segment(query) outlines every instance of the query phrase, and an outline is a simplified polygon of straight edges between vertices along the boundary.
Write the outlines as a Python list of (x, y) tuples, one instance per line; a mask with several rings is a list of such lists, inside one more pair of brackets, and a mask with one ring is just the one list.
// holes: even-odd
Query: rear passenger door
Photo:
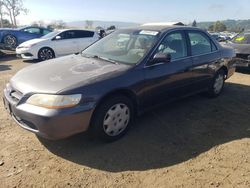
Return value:
[(216, 46), (209, 36), (204, 32), (195, 30), (190, 30), (186, 32), (189, 39), (189, 44), (192, 57), (193, 65), (192, 69), (193, 69), (194, 86), (195, 88), (194, 89), (200, 90), (208, 87), (208, 86), (210, 82), (213, 77), (216, 66), (219, 63), (221, 56)]
[(91, 44), (95, 42), (95, 41), (99, 39), (97, 38), (99, 37), (95, 36), (95, 32), (93, 31), (89, 31), (80, 30), (76, 31), (76, 37), (78, 40), (77, 39), (78, 44), (79, 52), (83, 50)]

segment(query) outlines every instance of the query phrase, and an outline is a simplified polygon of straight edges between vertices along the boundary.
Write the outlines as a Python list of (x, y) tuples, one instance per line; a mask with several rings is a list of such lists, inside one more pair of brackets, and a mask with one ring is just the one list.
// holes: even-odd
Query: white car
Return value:
[(38, 39), (33, 39), (25, 42), (21, 44), (16, 48), (16, 52), (17, 56), (21, 57), (24, 59), (31, 60), (38, 59), (42, 61), (62, 56), (80, 52), (81, 51), (99, 39), (99, 35), (95, 31), (83, 30), (72, 30), (66, 29), (68, 30), (58, 30), (50, 33)]

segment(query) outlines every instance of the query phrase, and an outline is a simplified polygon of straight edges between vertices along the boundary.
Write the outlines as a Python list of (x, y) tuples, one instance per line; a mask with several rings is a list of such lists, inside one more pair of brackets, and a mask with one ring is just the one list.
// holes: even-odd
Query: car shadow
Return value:
[(17, 58), (15, 52), (11, 51), (7, 51), (3, 50), (1, 51), (0, 49), (0, 63), (5, 61), (9, 61), (13, 60)]
[(238, 67), (236, 70), (237, 72), (245, 74), (250, 74), (250, 67)]
[(36, 60), (23, 60), (24, 63), (38, 63), (42, 61)]
[(162, 168), (181, 163), (194, 158), (199, 155), (219, 145), (236, 140), (250, 137), (250, 107), (250, 102), (249, 98), (250, 92), (250, 86), (240, 85), (239, 84), (227, 83), (223, 94), (219, 97), (215, 99), (208, 99), (199, 95), (193, 96), (161, 107), (149, 112), (138, 118), (134, 125), (125, 137), (120, 140), (113, 143), (102, 143), (101, 141), (91, 140), (87, 134), (80, 134), (64, 140), (56, 141), (50, 141), (40, 138), (41, 143), (50, 151), (56, 155), (75, 163), (93, 168), (111, 172), (139, 171)]
[(0, 72), (3, 71), (11, 70), (11, 65), (1, 65), (0, 63)]

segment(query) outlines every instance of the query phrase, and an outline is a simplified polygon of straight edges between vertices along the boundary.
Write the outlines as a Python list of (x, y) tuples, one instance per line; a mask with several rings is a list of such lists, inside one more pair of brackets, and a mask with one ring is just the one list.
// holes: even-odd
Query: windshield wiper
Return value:
[(84, 57), (89, 58), (94, 58), (99, 59), (110, 62), (114, 64), (119, 64), (117, 61), (104, 57), (96, 55), (92, 55), (82, 54), (84, 53), (80, 54)]
[(90, 58), (95, 58), (99, 59), (110, 62), (114, 64), (118, 64), (118, 62), (117, 61), (104, 57), (95, 55)]

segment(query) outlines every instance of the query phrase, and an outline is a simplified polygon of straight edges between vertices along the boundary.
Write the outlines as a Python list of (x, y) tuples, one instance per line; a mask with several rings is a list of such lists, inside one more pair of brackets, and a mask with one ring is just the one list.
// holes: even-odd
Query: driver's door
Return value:
[(144, 69), (145, 73), (145, 93), (144, 104), (146, 108), (175, 98), (180, 97), (189, 93), (193, 91), (190, 86), (192, 83), (192, 59), (188, 56), (187, 45), (184, 32), (180, 31), (177, 31), (170, 33), (166, 36), (158, 47), (155, 53), (161, 53), (170, 54), (171, 58), (170, 62), (160, 62), (156, 64), (146, 65)]

